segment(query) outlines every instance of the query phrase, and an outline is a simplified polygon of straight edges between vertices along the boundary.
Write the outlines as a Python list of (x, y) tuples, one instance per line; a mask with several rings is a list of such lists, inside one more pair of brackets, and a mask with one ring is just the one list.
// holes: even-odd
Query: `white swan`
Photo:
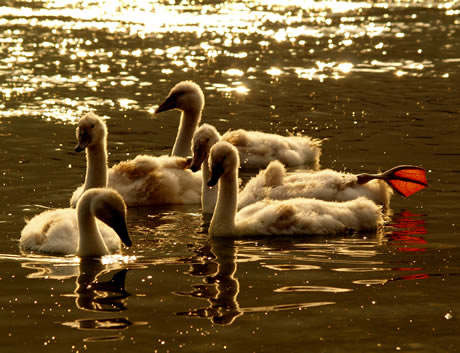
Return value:
[(120, 239), (127, 246), (131, 246), (131, 241), (128, 234), (126, 223), (126, 207), (124, 201), (116, 191), (106, 188), (93, 188), (84, 192), (77, 204), (77, 209), (71, 208), (48, 210), (33, 217), (26, 225), (21, 232), (20, 245), (21, 249), (40, 253), (61, 254), (76, 254), (81, 257), (98, 257), (110, 254), (120, 250)]
[[(315, 168), (319, 166), (319, 160), (321, 153), (321, 140), (311, 138), (307, 136), (285, 136), (257, 131), (251, 131), (240, 129), (224, 133), (222, 139), (231, 143), (237, 147), (239, 151), (242, 168), (264, 168), (271, 160), (279, 160), (288, 166), (309, 165)], [(190, 81), (184, 81), (177, 84), (171, 91), (167, 99), (157, 108), (156, 113), (172, 109), (178, 109), (182, 111), (181, 120), (178, 136), (183, 136), (185, 125), (189, 134), (190, 140), (199, 123), (204, 105), (204, 95), (199, 85)]]
[(78, 143), (75, 149), (76, 152), (86, 149), (87, 167), (85, 183), (75, 191), (71, 199), (71, 205), (75, 206), (83, 191), (91, 188), (108, 186), (118, 191), (128, 206), (140, 206), (160, 204), (182, 204), (199, 203), (201, 195), (201, 173), (195, 174), (186, 168), (188, 164), (185, 158), (164, 155), (159, 157), (144, 155), (140, 155), (131, 160), (121, 162), (108, 169), (107, 164), (107, 130), (105, 122), (92, 112), (80, 119), (77, 129), (77, 135)]
[(159, 156), (139, 155), (135, 159), (121, 162), (109, 169), (108, 185), (120, 192), (128, 206), (142, 206), (160, 204), (187, 204), (200, 203), (201, 193), (201, 178), (200, 173), (196, 174), (187, 169), (188, 163), (184, 157), (191, 156), (191, 143), (192, 137), (200, 121), (204, 102), (204, 96), (201, 90), (196, 89), (196, 84), (190, 81), (184, 81), (176, 85), (162, 104), (156, 109), (155, 114), (168, 110), (176, 108), (182, 111), (178, 132), (172, 151), (172, 156)]
[[(368, 174), (362, 174), (358, 175), (326, 169), (319, 171), (298, 171), (287, 174), (284, 166), (278, 161), (272, 161), (265, 170), (260, 171), (258, 175), (249, 180), (239, 195), (238, 209), (243, 208), (250, 204), (266, 198), (278, 200), (284, 200), (297, 197), (314, 198), (329, 201), (348, 201), (361, 197), (365, 197), (389, 209), (390, 201), (394, 190), (407, 196), (427, 186), (423, 168), (412, 166), (399, 166), (391, 169), (384, 173), (372, 175)], [(399, 185), (395, 185), (394, 181), (402, 181), (404, 176), (404, 187), (410, 186), (413, 190), (408, 193), (401, 190)]]
[(311, 234), (332, 235), (339, 234), (351, 229), (358, 231), (375, 231), (383, 221), (381, 207), (366, 198), (360, 198), (345, 202), (329, 202), (315, 199), (297, 198), (286, 200), (263, 200), (246, 207), (237, 212), (239, 156), (236, 148), (225, 141), (220, 141), (211, 148), (210, 157), (211, 178), (207, 185), (212, 186), (219, 182), (218, 198), (215, 210), (209, 228), (209, 234), (215, 236), (282, 235), (300, 235)]
[(197, 84), (191, 81), (182, 81), (175, 85), (171, 90), (164, 102), (155, 110), (155, 114), (173, 109), (177, 109), (181, 111), (181, 114), (179, 126), (175, 142), (172, 151), (172, 155), (175, 156), (187, 157), (191, 155), (191, 145), (192, 137), (200, 122), (205, 101), (203, 92)]
[(70, 201), (71, 206), (75, 207), (79, 198), (83, 192), (91, 188), (102, 187), (106, 187), (108, 178), (107, 174), (107, 128), (105, 122), (98, 116), (91, 112), (85, 115), (79, 120), (76, 132), (78, 142), (75, 148), (76, 153), (86, 150), (86, 156), (87, 166), (86, 170), (85, 183), (74, 191)]

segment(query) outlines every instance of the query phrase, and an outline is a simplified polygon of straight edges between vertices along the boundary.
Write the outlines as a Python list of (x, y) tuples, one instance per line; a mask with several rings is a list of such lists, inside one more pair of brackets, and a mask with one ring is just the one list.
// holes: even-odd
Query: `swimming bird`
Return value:
[(107, 165), (107, 129), (106, 124), (102, 118), (91, 112), (89, 112), (79, 120), (76, 131), (76, 135), (78, 142), (74, 150), (78, 153), (86, 149), (86, 160), (87, 164), (85, 180), (84, 184), (75, 190), (71, 198), (70, 203), (72, 207), (76, 206), (78, 200), (83, 192), (91, 188), (102, 187), (106, 187), (108, 178)]
[[(271, 133), (238, 129), (239, 130), (229, 131), (222, 136), (222, 139), (231, 143), (237, 147), (239, 151), (241, 164), (241, 168), (261, 168), (266, 167), (269, 162), (273, 160), (279, 160), (288, 166), (309, 165), (315, 168), (319, 166), (319, 161), (321, 153), (321, 148), (322, 140), (311, 138), (307, 136), (283, 136)], [(179, 130), (177, 135), (176, 144), (180, 141), (185, 145), (186, 141), (191, 142), (193, 134), (198, 127), (205, 102), (203, 93), (199, 85), (191, 81), (184, 81), (179, 83), (172, 89), (164, 102), (159, 106), (155, 112), (156, 114), (171, 109), (177, 109), (182, 111)], [(191, 155), (190, 150), (184, 151), (182, 155)]]
[(126, 223), (126, 206), (121, 196), (114, 190), (107, 188), (93, 188), (84, 192), (78, 201), (76, 209), (70, 208), (47, 210), (33, 217), (26, 225), (21, 232), (20, 245), (21, 249), (34, 252), (66, 255), (75, 254), (81, 257), (99, 257), (119, 251), (121, 246), (120, 239), (128, 248), (132, 244), (128, 234)]
[(280, 161), (272, 161), (265, 170), (261, 170), (258, 175), (250, 179), (239, 194), (238, 209), (243, 208), (250, 204), (266, 198), (279, 200), (283, 200), (298, 197), (314, 198), (329, 201), (346, 201), (355, 199), (359, 197), (365, 197), (388, 209), (393, 192), (396, 191), (406, 197), (426, 187), (427, 183), (424, 169), (416, 166), (405, 165), (393, 168), (384, 173), (376, 174), (361, 174), (357, 175), (350, 173), (336, 171), (329, 169), (317, 171), (299, 171), (288, 173)]
[(75, 151), (79, 152), (86, 149), (87, 166), (85, 183), (74, 192), (71, 199), (71, 205), (75, 206), (83, 191), (95, 187), (111, 187), (119, 192), (128, 206), (141, 206), (161, 204), (182, 204), (199, 203), (201, 195), (201, 173), (195, 174), (187, 169), (188, 163), (185, 158), (173, 156), (158, 156), (140, 155), (131, 160), (123, 161), (108, 169), (107, 162), (107, 128), (104, 120), (93, 113), (89, 113), (80, 119), (76, 132), (78, 141)]
[(237, 148), (225, 141), (220, 141), (211, 148), (210, 157), (211, 178), (208, 182), (209, 187), (219, 183), (217, 203), (208, 231), (211, 236), (224, 236), (236, 237), (262, 235), (337, 235), (352, 229), (356, 231), (374, 231), (384, 222), (381, 207), (363, 197), (348, 202), (329, 202), (315, 199), (297, 198), (286, 200), (265, 200), (257, 202), (244, 208), (237, 212), (239, 158)]

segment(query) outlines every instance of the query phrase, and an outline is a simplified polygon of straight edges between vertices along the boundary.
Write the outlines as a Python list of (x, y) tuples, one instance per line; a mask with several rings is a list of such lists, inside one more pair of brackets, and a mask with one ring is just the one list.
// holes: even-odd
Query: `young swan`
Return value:
[(418, 166), (406, 165), (397, 166), (384, 172), (376, 174), (353, 174), (326, 169), (319, 171), (306, 171), (287, 173), (284, 166), (278, 161), (272, 161), (265, 170), (260, 171), (258, 175), (249, 181), (239, 195), (238, 208), (242, 208), (250, 204), (265, 198), (283, 200), (298, 197), (314, 198), (329, 201), (347, 201), (361, 197), (365, 197), (385, 207), (384, 209), (389, 210), (391, 197), (394, 191), (406, 197), (428, 186), (424, 169)]
[(186, 168), (188, 164), (185, 158), (170, 156), (156, 156), (141, 155), (132, 160), (123, 161), (108, 169), (107, 164), (107, 130), (105, 122), (92, 112), (80, 119), (76, 132), (78, 141), (75, 151), (79, 152), (86, 149), (87, 167), (85, 183), (75, 191), (71, 199), (71, 206), (75, 206), (82, 192), (91, 188), (108, 186), (118, 191), (122, 196), (128, 206), (140, 206), (160, 204), (174, 204), (199, 203), (201, 195), (201, 175), (196, 175)]
[(76, 209), (72, 208), (49, 210), (35, 216), (28, 222), (21, 232), (20, 245), (21, 249), (34, 252), (66, 255), (75, 254), (81, 257), (99, 257), (120, 251), (120, 239), (128, 248), (132, 244), (128, 234), (126, 223), (126, 207), (124, 201), (116, 191), (106, 188), (93, 188), (84, 192), (78, 202)]
[[(318, 167), (321, 153), (321, 140), (311, 138), (307, 136), (283, 136), (275, 134), (240, 129), (233, 131), (229, 131), (221, 137), (236, 146), (239, 151), (242, 168), (264, 168), (271, 160), (279, 160), (288, 166), (295, 166), (308, 164), (312, 167)], [(177, 84), (163, 103), (157, 108), (156, 113), (172, 109), (177, 109), (182, 111), (179, 129), (172, 155), (189, 156), (192, 136), (198, 126), (205, 103), (203, 93), (199, 85), (191, 81), (184, 81)]]
[(237, 149), (226, 141), (220, 141), (211, 148), (210, 155), (210, 161), (211, 177), (207, 185), (212, 186), (219, 182), (218, 199), (209, 229), (209, 234), (215, 236), (233, 236), (278, 235), (304, 235), (308, 234), (331, 235), (336, 235), (351, 229), (358, 231), (375, 231), (383, 221), (381, 207), (368, 199), (360, 198), (345, 202), (329, 202), (320, 200), (301, 198), (280, 201), (276, 200), (265, 200), (257, 202), (244, 208), (237, 213), (238, 181), (238, 175), (239, 159)]
[(205, 101), (203, 92), (197, 84), (191, 81), (182, 81), (175, 85), (171, 90), (164, 102), (155, 110), (155, 114), (173, 109), (181, 110), (180, 122), (175, 142), (172, 151), (172, 155), (175, 156), (187, 157), (191, 155), (191, 143), (193, 135), (200, 122)]
[(287, 173), (281, 162), (277, 161), (272, 161), (265, 170), (261, 170), (258, 175), (248, 181), (240, 193), (238, 203), (238, 209), (266, 198), (280, 200), (284, 200), (298, 197), (313, 198), (328, 201), (348, 201), (361, 197), (365, 197), (387, 208), (388, 208), (393, 191), (389, 185), (383, 181), (374, 179), (364, 184), (359, 184), (357, 175), (326, 169), (318, 171), (303, 171)]
[(80, 118), (76, 131), (76, 135), (78, 142), (74, 150), (78, 153), (86, 149), (86, 156), (87, 166), (86, 170), (85, 183), (74, 191), (70, 201), (71, 207), (75, 207), (82, 193), (90, 188), (105, 187), (108, 179), (107, 172), (107, 128), (105, 122), (98, 116), (91, 112)]

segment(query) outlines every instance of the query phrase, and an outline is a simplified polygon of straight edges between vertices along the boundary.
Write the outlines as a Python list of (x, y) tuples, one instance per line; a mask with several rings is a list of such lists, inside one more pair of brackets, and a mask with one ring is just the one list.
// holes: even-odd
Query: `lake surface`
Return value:
[[(460, 9), (451, 2), (424, 1), (364, 2), (278, 0), (228, 1), (165, 1), (3, 0), (0, 6), (0, 197), (0, 342), (2, 352), (108, 352), (113, 351), (146, 352), (455, 352), (460, 344), (460, 229), (459, 225)], [(359, 173), (388, 169), (401, 163), (426, 167), (429, 187), (407, 199), (394, 195), (391, 205), (392, 217), (380, 233), (329, 238), (313, 237), (234, 240), (209, 239), (199, 205), (134, 208), (128, 210), (128, 227), (134, 244), (121, 255), (101, 262), (83, 261), (73, 257), (34, 256), (20, 253), (18, 240), (26, 219), (49, 208), (67, 207), (72, 191), (84, 181), (85, 155), (74, 153), (76, 121), (89, 110), (108, 119), (110, 164), (144, 153), (156, 155), (169, 154), (177, 131), (179, 112), (171, 111), (153, 118), (152, 113), (174, 84), (182, 80), (194, 80), (204, 89), (206, 102), (203, 120), (221, 130), (244, 128), (284, 134), (299, 133), (326, 139), (320, 166)]]

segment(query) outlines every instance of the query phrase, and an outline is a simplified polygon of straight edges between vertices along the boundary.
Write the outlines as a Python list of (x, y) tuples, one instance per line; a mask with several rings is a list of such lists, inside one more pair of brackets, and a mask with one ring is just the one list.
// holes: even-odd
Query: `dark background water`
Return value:
[[(455, 351), (459, 343), (459, 230), (458, 179), (460, 170), (459, 121), (460, 13), (448, 2), (352, 2), (260, 1), (227, 2), (76, 1), (7, 1), (0, 5), (0, 173), (2, 202), (0, 208), (0, 325), (2, 352), (31, 350), (64, 352), (129, 350), (138, 352), (163, 351), (303, 352), (382, 351), (439, 352)], [(26, 219), (50, 207), (67, 207), (72, 191), (83, 182), (85, 167), (84, 155), (74, 153), (76, 120), (90, 110), (108, 119), (110, 164), (142, 153), (165, 154), (171, 150), (178, 123), (178, 111), (152, 118), (152, 112), (174, 84), (187, 78), (201, 85), (207, 98), (203, 121), (216, 125), (221, 132), (239, 127), (281, 133), (303, 133), (326, 140), (320, 165), (355, 172), (384, 170), (398, 164), (416, 164), (426, 168), (430, 187), (406, 200), (396, 195), (392, 201), (392, 219), (380, 235), (336, 238), (264, 239), (229, 242), (210, 239), (203, 230), (199, 205), (129, 209), (129, 229), (135, 245), (124, 253), (128, 256), (103, 265), (78, 263), (75, 259), (21, 255), (17, 243)], [(112, 277), (125, 279), (124, 290), (109, 284)], [(98, 276), (98, 285), (87, 286)]]

